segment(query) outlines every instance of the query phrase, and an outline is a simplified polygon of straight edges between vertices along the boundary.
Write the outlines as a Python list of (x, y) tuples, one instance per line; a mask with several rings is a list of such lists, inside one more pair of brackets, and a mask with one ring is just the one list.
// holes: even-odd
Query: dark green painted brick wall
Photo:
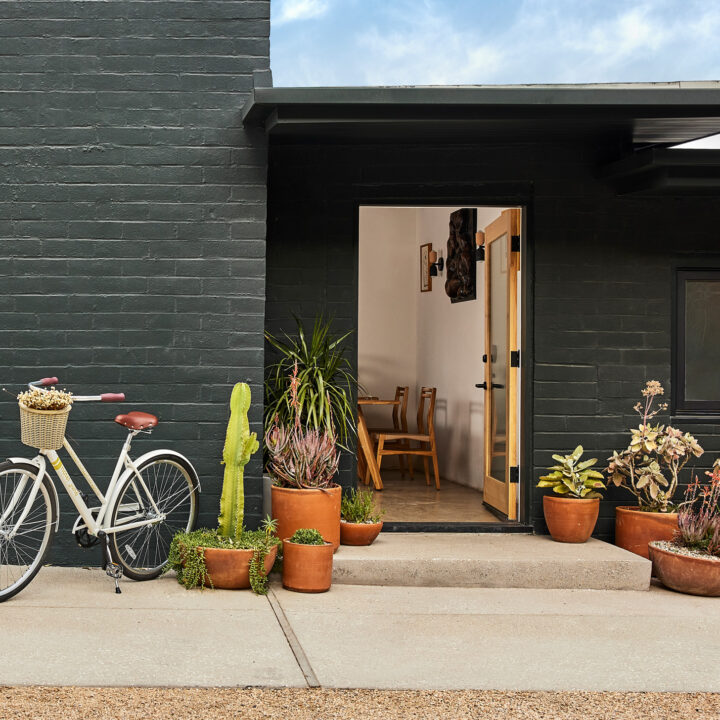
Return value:
[[(542, 492), (534, 488), (534, 480), (551, 461), (550, 454), (582, 443), (590, 454), (604, 461), (612, 449), (626, 446), (626, 428), (636, 424), (632, 408), (646, 379), (660, 379), (671, 394), (672, 291), (675, 266), (720, 265), (720, 200), (716, 198), (620, 198), (596, 178), (596, 166), (617, 149), (600, 138), (570, 139), (564, 142), (451, 145), (271, 145), (270, 153), (267, 325), (274, 330), (287, 327), (291, 310), (310, 318), (321, 307), (336, 315), (340, 327), (355, 327), (357, 314), (356, 204), (363, 198), (415, 200), (418, 204), (456, 197), (472, 204), (499, 204), (503, 198), (528, 203), (529, 278), (535, 287), (531, 317), (534, 329), (528, 349), (533, 353), (532, 430), (523, 472), (524, 491), (530, 498), (529, 519), (542, 532)], [(713, 417), (701, 423), (673, 420), (696, 435), (709, 452), (696, 465), (702, 471), (720, 454), (720, 427)], [(611, 539), (615, 504), (627, 504), (629, 496), (612, 490), (602, 505), (598, 536)], [(345, 485), (355, 482), (349, 458), (342, 477)]]
[[(142, 436), (136, 442), (137, 453), (167, 444), (186, 453), (196, 465), (202, 480), (201, 523), (214, 525), (222, 470), (220, 463), (230, 390), (234, 381), (249, 381), (254, 393), (251, 422), (260, 430), (265, 278), (266, 148), (263, 134), (243, 129), (238, 116), (256, 72), (269, 69), (269, 0), (177, 1), (158, 0), (87, 2), (0, 1), (0, 364), (3, 385), (15, 391), (20, 383), (53, 373), (79, 393), (122, 389), (129, 400), (123, 405), (76, 406), (68, 429), (89, 469), (105, 484), (125, 432), (110, 420), (116, 413), (140, 408), (159, 415), (161, 424), (149, 440)], [(50, 561), (57, 563), (88, 563), (97, 560), (77, 549), (69, 530), (76, 515), (65, 497), (61, 528)], [(16, 405), (8, 395), (0, 407), (0, 454), (23, 455), (32, 451), (20, 444)], [(256, 456), (246, 472), (247, 518), (254, 525), (261, 515), (260, 460)]]

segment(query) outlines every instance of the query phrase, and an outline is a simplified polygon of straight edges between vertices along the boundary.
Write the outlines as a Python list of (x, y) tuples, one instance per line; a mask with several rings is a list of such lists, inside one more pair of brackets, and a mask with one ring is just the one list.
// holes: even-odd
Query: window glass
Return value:
[(693, 279), (689, 277), (685, 283), (685, 310), (684, 317), (685, 333), (684, 400), (689, 401), (720, 402), (720, 270), (716, 279)]

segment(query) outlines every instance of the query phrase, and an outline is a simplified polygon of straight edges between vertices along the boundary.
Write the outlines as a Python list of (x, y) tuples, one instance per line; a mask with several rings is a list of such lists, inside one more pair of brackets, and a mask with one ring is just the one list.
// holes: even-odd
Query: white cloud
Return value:
[[(312, 45), (296, 45), (294, 55), (283, 54), (284, 66), (273, 65), (278, 84), (294, 85), (346, 84), (350, 85), (584, 83), (720, 79), (720, 4), (699, 0), (600, 0), (580, 3), (575, 0), (520, 0), (497, 11), (496, 0), (467, 0), (456, 4), (441, 0), (388, 0), (368, 4), (368, 12), (363, 15), (353, 14), (354, 24), (338, 25), (337, 13), (333, 14), (333, 27), (317, 27)], [(284, 0), (279, 12), (284, 21), (326, 12), (332, 0)], [(344, 44), (324, 51), (322, 35), (325, 31), (344, 38)], [(355, 0), (348, 7), (360, 8), (365, 0)]]
[(279, 10), (277, 14), (273, 14), (272, 21), (275, 25), (300, 20), (304, 20), (319, 17), (325, 14), (329, 8), (329, 0), (283, 0), (279, 5)]

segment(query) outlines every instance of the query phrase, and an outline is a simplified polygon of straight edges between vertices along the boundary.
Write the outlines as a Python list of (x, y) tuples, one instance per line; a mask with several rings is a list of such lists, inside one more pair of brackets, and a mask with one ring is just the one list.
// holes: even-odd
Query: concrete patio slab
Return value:
[(342, 688), (425, 689), (680, 691), (720, 691), (717, 659), (720, 655), (720, 603), (710, 598), (690, 598), (657, 589), (647, 592), (573, 590), (386, 588), (337, 585), (325, 595), (310, 598), (278, 589), (275, 593), (322, 686)]
[(608, 543), (593, 539), (583, 544), (556, 543), (546, 536), (516, 534), (452, 533), (382, 533), (371, 547), (341, 546), (335, 556), (333, 579), (338, 584), (444, 587), (533, 588), (633, 590), (647, 590), (650, 584), (651, 562)]
[(3, 646), (0, 685), (42, 685), (163, 686), (275, 686), (306, 687), (305, 680), (266, 599), (247, 592), (217, 591), (186, 591), (171, 576), (144, 583), (123, 580), (123, 595), (115, 595), (112, 582), (97, 568), (91, 570), (44, 567), (36, 579), (17, 597), (0, 606), (0, 635)]

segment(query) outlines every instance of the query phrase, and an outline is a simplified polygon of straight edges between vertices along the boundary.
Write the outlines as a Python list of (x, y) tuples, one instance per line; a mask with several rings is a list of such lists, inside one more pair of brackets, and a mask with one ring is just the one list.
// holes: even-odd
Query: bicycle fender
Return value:
[(8, 460), (15, 463), (26, 464), (34, 466), (40, 471), (40, 477), (45, 475), (49, 481), (50, 493), (52, 497), (51, 500), (54, 506), (56, 519), (55, 524), (55, 532), (59, 531), (60, 509), (59, 497), (52, 475), (46, 473), (44, 459), (41, 464), (32, 459), (17, 457), (9, 457)]

